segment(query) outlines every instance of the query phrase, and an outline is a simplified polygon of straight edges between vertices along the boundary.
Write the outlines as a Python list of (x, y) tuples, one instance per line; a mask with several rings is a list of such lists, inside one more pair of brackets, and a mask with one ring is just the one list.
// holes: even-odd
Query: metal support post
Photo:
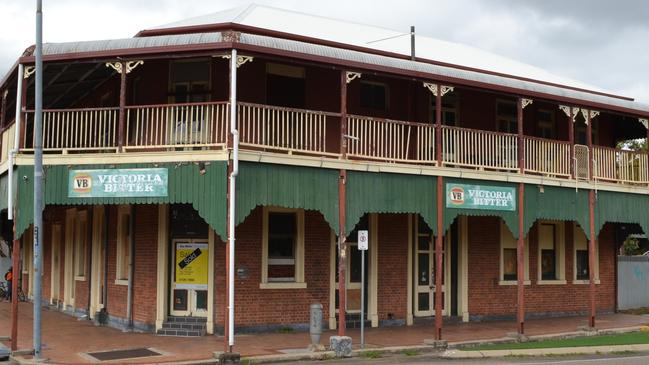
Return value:
[(524, 253), (524, 232), (523, 228), (524, 222), (524, 183), (519, 183), (518, 202), (518, 225), (517, 258), (517, 315), (518, 333), (522, 335), (524, 332), (525, 307), (524, 294), (524, 283), (525, 275), (524, 264), (525, 260)]

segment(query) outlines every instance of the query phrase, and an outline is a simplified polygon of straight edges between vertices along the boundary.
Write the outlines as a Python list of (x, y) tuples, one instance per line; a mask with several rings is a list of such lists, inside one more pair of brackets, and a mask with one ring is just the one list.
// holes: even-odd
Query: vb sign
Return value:
[(366, 230), (359, 230), (358, 233), (358, 243), (357, 241), (358, 246), (358, 250), (364, 250), (362, 251), (368, 250), (368, 231)]

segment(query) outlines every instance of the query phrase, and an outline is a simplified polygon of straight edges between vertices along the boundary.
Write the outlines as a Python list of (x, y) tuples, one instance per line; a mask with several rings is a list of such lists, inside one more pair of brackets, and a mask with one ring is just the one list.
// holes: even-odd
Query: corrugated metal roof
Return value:
[[(149, 30), (156, 30), (226, 23), (233, 23), (308, 37), (323, 40), (410, 56), (411, 50), (409, 29), (395, 30), (373, 25), (365, 24), (257, 4), (252, 4), (149, 28)], [(522, 77), (589, 90), (605, 92), (600, 88), (583, 82), (560, 76), (546, 70), (474, 47), (464, 44), (447, 41), (417, 34), (416, 39), (416, 57), (446, 63)], [(577, 57), (574, 62), (581, 62)]]
[(250, 34), (241, 34), (240, 41), (241, 43), (299, 53), (331, 58), (348, 61), (430, 74), (432, 79), (436, 76), (442, 76), (519, 89), (537, 93), (542, 93), (615, 106), (649, 112), (649, 104), (575, 90), (502, 76), (488, 74), (467, 70), (421, 62), (407, 60), (362, 52), (303, 42), (258, 35)]
[(173, 35), (107, 40), (55, 43), (47, 43), (43, 45), (43, 55), (57, 55), (79, 53), (84, 53), (132, 49), (176, 46), (205, 44), (221, 42), (222, 38), (220, 33), (197, 33), (193, 34)]
[[(446, 66), (437, 65), (357, 51), (310, 43), (260, 35), (241, 33), (239, 43), (280, 50), (335, 59), (345, 61), (392, 68), (428, 74), (433, 79), (437, 76), (441, 76), (524, 90), (535, 93), (540, 93), (636, 110), (643, 112), (649, 112), (649, 104), (555, 86), (503, 76), (489, 74)], [(223, 38), (220, 32), (177, 35), (170, 35), (110, 40), (44, 44), (43, 55), (53, 55), (72, 54), (158, 47), (205, 44), (222, 42)]]

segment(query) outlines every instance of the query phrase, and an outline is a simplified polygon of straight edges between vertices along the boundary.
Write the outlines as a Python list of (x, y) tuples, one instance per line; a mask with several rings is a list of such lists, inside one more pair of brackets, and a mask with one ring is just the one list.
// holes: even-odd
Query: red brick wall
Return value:
[[(493, 227), (499, 227), (498, 218), (490, 217), (470, 217), (468, 221), (469, 247), (469, 313), (473, 316), (485, 316), (516, 315), (516, 286), (499, 286), (499, 262), (500, 258), (499, 231)], [(529, 265), (531, 284), (525, 287), (525, 308), (527, 313), (564, 312), (583, 312), (588, 310), (588, 285), (572, 284), (573, 276), (573, 239), (572, 224), (567, 222), (565, 236), (565, 277), (568, 283), (564, 285), (537, 285), (538, 271), (538, 235), (536, 226), (531, 229), (529, 235)], [(607, 225), (600, 235), (599, 258), (601, 284), (597, 286), (598, 294), (598, 310), (613, 311), (615, 304), (615, 274), (614, 269), (615, 251), (613, 237), (613, 226)]]
[[(306, 289), (282, 289), (278, 290), (260, 289), (261, 273), (261, 261), (262, 209), (257, 207), (237, 229), (236, 254), (236, 268), (247, 267), (249, 277), (243, 280), (237, 278), (235, 285), (235, 299), (236, 303), (235, 322), (239, 327), (254, 326), (309, 323), (309, 305), (313, 303), (322, 303), (324, 314), (329, 312), (330, 228), (319, 212), (305, 211), (305, 273)], [(217, 324), (222, 326), (223, 320), (225, 293), (218, 288), (225, 288), (224, 258), (226, 245), (217, 244), (216, 266), (217, 278), (217, 289), (215, 302), (217, 303)]]
[(378, 270), (377, 309), (379, 320), (394, 319), (405, 319), (407, 312), (407, 298), (408, 264), (407, 260), (408, 244), (408, 216), (404, 214), (379, 214), (378, 219)]

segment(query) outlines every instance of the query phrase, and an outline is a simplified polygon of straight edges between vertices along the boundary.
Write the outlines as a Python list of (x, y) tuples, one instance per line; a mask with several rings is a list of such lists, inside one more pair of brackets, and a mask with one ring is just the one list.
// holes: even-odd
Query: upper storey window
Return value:
[(206, 102), (210, 100), (210, 63), (208, 59), (197, 59), (191, 60), (174, 61), (170, 63), (170, 103), (176, 103)]
[(541, 109), (537, 111), (537, 119), (538, 137), (548, 139), (556, 139), (556, 132), (555, 115), (552, 111), (545, 109)]
[(360, 81), (360, 107), (380, 111), (388, 111), (388, 88), (386, 84), (368, 81)]
[[(442, 111), (441, 115), (442, 119), (442, 125), (449, 126), (459, 126), (458, 117), (458, 102), (457, 91), (445, 95), (442, 99)], [(436, 98), (431, 96), (431, 119), (432, 123), (436, 123)]]
[(295, 108), (305, 108), (306, 104), (306, 70), (302, 67), (272, 63), (266, 65), (266, 79), (267, 102), (271, 105)]
[(518, 133), (517, 118), (517, 106), (515, 102), (498, 100), (496, 106), (496, 123), (498, 132), (515, 134)]

